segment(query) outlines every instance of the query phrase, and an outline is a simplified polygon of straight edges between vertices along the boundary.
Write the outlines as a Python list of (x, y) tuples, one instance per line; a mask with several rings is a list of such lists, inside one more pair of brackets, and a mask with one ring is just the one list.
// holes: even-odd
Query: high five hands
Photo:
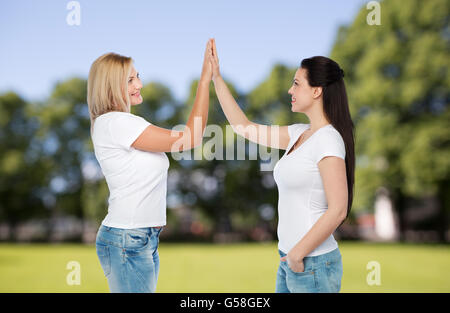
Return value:
[(212, 68), (212, 80), (215, 81), (220, 75), (219, 61), (217, 51), (215, 40), (216, 39), (210, 39), (211, 45), (211, 49), (208, 57)]
[(214, 80), (220, 76), (219, 59), (218, 60), (217, 50), (215, 42), (215, 39), (209, 39), (207, 43), (206, 49), (205, 51), (203, 64), (201, 76), (201, 80), (207, 82)]
[(209, 39), (206, 47), (204, 57), (202, 69), (200, 81), (202, 81), (209, 84), (210, 80), (211, 82), (213, 72), (212, 71), (212, 65), (210, 59), (210, 57), (212, 53), (213, 40)]

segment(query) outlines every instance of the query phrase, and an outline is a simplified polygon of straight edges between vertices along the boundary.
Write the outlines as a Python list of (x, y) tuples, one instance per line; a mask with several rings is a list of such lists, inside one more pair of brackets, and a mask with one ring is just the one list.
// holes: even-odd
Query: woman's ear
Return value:
[(313, 97), (314, 99), (318, 99), (322, 94), (322, 90), (323, 91), (321, 86), (317, 87), (313, 87)]

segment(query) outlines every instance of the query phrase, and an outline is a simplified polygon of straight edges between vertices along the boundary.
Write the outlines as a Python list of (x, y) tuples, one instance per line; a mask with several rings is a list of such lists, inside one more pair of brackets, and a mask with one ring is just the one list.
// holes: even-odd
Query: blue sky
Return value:
[(44, 100), (50, 93), (56, 82), (75, 76), (87, 78), (90, 65), (98, 56), (111, 51), (132, 57), (144, 83), (159, 81), (169, 87), (177, 100), (184, 100), (187, 96), (190, 81), (199, 77), (206, 41), (211, 37), (216, 38), (222, 74), (243, 92), (248, 92), (266, 78), (275, 62), (297, 67), (303, 58), (315, 55), (329, 55), (338, 29), (339, 25), (351, 23), (358, 12), (368, 1), (356, 0), (318, 0), (314, 1), (298, 0), (265, 1), (261, 0), (192, 0), (150, 1), (138, 0), (119, 1), (95, 0), (79, 0), (81, 17), (79, 26), (67, 25), (66, 18), (70, 11), (66, 7), (70, 0), (17, 0), (0, 2), (0, 92), (12, 89), (28, 100)]

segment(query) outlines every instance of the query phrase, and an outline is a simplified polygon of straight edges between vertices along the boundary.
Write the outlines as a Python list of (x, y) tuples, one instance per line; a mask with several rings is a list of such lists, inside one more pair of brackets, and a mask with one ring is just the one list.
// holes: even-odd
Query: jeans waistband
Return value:
[[(305, 257), (304, 260), (308, 260), (309, 262), (316, 263), (321, 263), (333, 260), (338, 259), (342, 256), (341, 255), (339, 248), (337, 248), (333, 250), (324, 254), (313, 256)], [(287, 256), (285, 255), (287, 254), (280, 250), (278, 250), (280, 257), (282, 257)]]
[(152, 227), (135, 228), (129, 229), (125, 229), (106, 226), (102, 224), (99, 229), (99, 231), (107, 232), (113, 234), (121, 236), (125, 233), (140, 233), (145, 235), (147, 234), (151, 235), (152, 234), (158, 234), (162, 231), (163, 227), (164, 226)]

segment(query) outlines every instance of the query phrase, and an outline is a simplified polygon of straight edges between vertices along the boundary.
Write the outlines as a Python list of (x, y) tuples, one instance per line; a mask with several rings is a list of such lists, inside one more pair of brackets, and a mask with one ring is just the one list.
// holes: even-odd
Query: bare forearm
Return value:
[(308, 232), (292, 249), (289, 253), (293, 255), (296, 260), (301, 260), (314, 250), (317, 247), (335, 231), (345, 218), (346, 214), (345, 210), (341, 209), (331, 209), (329, 208), (319, 219)]
[(240, 126), (245, 127), (248, 125), (249, 121), (245, 114), (241, 109), (235, 100), (228, 88), (225, 82), (221, 76), (219, 76), (214, 78), (214, 83), (215, 89), (218, 99), (226, 117), (229, 122), (233, 127)]
[(202, 140), (205, 127), (207, 123), (209, 106), (209, 89), (210, 81), (201, 79), (198, 84), (196, 96), (194, 102), (193, 107), (189, 116), (186, 126), (189, 135), (188, 137), (189, 139), (187, 145), (192, 148), (200, 144)]

